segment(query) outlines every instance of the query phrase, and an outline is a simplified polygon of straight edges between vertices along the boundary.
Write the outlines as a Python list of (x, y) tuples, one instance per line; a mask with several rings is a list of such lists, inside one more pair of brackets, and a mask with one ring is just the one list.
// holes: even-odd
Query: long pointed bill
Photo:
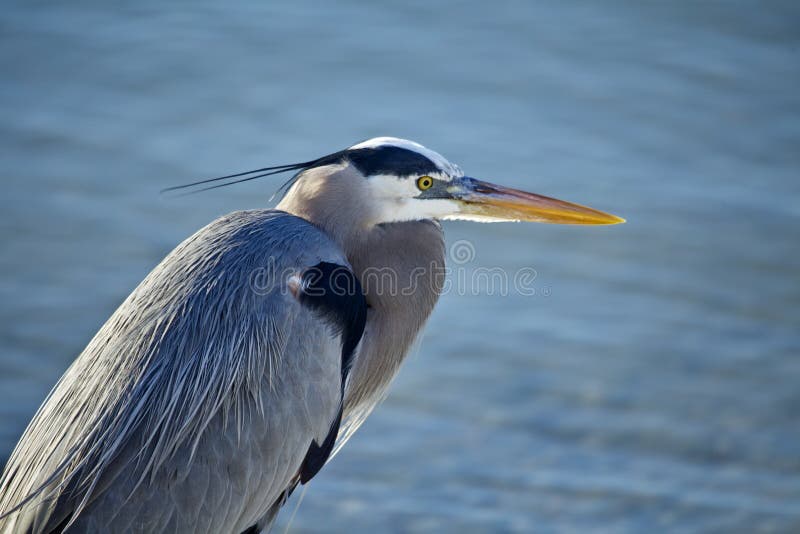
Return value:
[(453, 184), (450, 192), (461, 206), (461, 213), (465, 218), (489, 222), (494, 221), (525, 221), (561, 224), (606, 225), (624, 223), (625, 219), (584, 206), (540, 195), (497, 185), (466, 177)]

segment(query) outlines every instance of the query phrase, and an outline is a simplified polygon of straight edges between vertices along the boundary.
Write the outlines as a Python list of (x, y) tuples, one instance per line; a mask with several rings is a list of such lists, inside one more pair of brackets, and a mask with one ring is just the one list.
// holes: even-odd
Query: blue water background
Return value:
[(591, 205), (625, 216), (629, 224), (606, 228), (445, 223), (449, 246), (467, 239), (475, 253), (460, 269), (535, 269), (534, 295), (455, 287), (444, 296), (385, 402), (338, 457), (312, 482), (290, 532), (712, 532), (800, 532), (800, 8), (796, 2), (619, 2), (598, 2), (128, 2), (4, 2), (0, 20), (0, 461), (6, 457), (48, 390), (124, 297), (182, 239), (217, 216), (236, 209), (268, 206), (279, 181), (270, 179), (180, 199), (160, 198), (159, 188), (228, 172), (310, 159), (374, 135), (406, 136), (436, 149), (473, 176)]

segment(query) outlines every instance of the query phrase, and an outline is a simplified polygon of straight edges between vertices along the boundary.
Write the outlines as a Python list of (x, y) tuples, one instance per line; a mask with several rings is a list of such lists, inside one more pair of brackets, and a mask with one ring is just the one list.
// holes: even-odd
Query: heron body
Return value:
[[(412, 142), (380, 137), (310, 162), (280, 168), (299, 171), (277, 209), (234, 212), (211, 223), (178, 246), (153, 270), (112, 315), (52, 390), (14, 449), (0, 481), (0, 532), (257, 532), (267, 528), (296, 484), (309, 481), (362, 423), (383, 396), (438, 299), (443, 282), (444, 238), (438, 219), (527, 220), (605, 224), (621, 221), (601, 212), (472, 180), (439, 155)], [(481, 194), (495, 207), (477, 201)]]

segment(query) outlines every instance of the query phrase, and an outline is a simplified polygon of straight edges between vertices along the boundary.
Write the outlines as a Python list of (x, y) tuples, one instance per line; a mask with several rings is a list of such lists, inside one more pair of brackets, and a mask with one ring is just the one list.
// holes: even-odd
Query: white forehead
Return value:
[(423, 146), (416, 142), (404, 139), (392, 137), (376, 137), (349, 147), (350, 149), (375, 148), (382, 146), (393, 146), (402, 148), (413, 151), (422, 155), (430, 160), (445, 173), (453, 177), (459, 177), (464, 175), (458, 166), (450, 162), (440, 154)]

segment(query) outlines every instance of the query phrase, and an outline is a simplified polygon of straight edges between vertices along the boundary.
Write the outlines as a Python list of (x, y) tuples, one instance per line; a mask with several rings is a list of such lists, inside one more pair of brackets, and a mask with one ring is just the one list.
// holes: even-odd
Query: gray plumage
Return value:
[[(203, 181), (194, 186), (245, 176), (249, 179), (278, 172), (299, 171), (277, 209), (236, 212), (218, 219), (183, 242), (156, 267), (112, 315), (51, 391), (14, 449), (0, 480), (0, 532), (256, 532), (268, 527), (287, 497), (300, 481), (305, 483), (349, 438), (379, 402), (438, 299), (444, 280), (444, 239), (437, 219), (454, 218), (480, 221), (523, 220), (585, 224), (614, 224), (623, 220), (592, 209), (475, 180), (437, 154), (413, 142), (392, 138), (376, 138), (316, 160)], [(313, 296), (309, 273), (318, 266), (344, 268), (357, 283), (354, 291), (330, 299)], [(332, 290), (333, 278), (319, 282)]]
[[(340, 388), (339, 341), (328, 325), (300, 306), (280, 282), (265, 291), (263, 280), (289, 269), (299, 271), (325, 261), (351, 266), (342, 248), (360, 248), (360, 239), (375, 247), (370, 253), (353, 254), (355, 272), (393, 265), (401, 277), (415, 266), (443, 265), (443, 241), (440, 226), (431, 222), (405, 222), (362, 235), (339, 235), (339, 243), (305, 219), (277, 210), (234, 212), (200, 230), (170, 253), (119, 307), (61, 379), (34, 418), (8, 462), (2, 482), (0, 511), (6, 512), (29, 497), (20, 510), (0, 521), (3, 532), (47, 532), (75, 516), (69, 531), (114, 532), (240, 532), (253, 525), (266, 526), (279, 508), (281, 494), (296, 483), (296, 472), (312, 440), (321, 444), (337, 412)], [(381, 397), (437, 299), (437, 281), (432, 279), (417, 292), (385, 306), (386, 296), (371, 297), (368, 323), (348, 385), (340, 446), (363, 421)], [(291, 191), (281, 206), (323, 226), (348, 208), (335, 187), (329, 192), (339, 200), (312, 214), (299, 195)], [(351, 168), (339, 169), (335, 180), (364, 180)], [(386, 262), (398, 251), (406, 251), (399, 262)]]

